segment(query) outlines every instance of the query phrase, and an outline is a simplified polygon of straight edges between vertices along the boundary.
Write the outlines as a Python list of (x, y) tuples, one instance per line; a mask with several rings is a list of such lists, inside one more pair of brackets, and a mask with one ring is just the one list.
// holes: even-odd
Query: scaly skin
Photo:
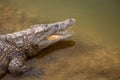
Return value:
[[(59, 22), (48, 24), (34, 25), (27, 29), (19, 32), (16, 32), (12, 34), (0, 35), (0, 77), (1, 77), (7, 73), (7, 71), (15, 75), (20, 75), (30, 70), (30, 67), (28, 67), (25, 65), (24, 64), (26, 60), (28, 57), (36, 55), (38, 52), (47, 47), (57, 42), (68, 38), (72, 36), (72, 34), (70, 33), (62, 33), (59, 31), (63, 31), (65, 30), (75, 22), (75, 19), (67, 19), (67, 20)], [(47, 37), (50, 37), (54, 35), (58, 37), (55, 38), (54, 36), (52, 40)]]

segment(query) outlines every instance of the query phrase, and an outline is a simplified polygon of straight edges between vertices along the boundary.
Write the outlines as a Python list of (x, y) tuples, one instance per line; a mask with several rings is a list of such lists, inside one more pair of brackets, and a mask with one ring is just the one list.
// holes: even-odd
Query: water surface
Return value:
[(75, 25), (69, 29), (70, 31), (74, 32), (74, 36), (68, 41), (64, 41), (56, 44), (44, 50), (38, 55), (34, 58), (30, 59), (26, 64), (31, 65), (37, 68), (40, 68), (44, 70), (45, 74), (41, 76), (39, 77), (41, 78), (28, 76), (26, 77), (13, 77), (8, 74), (1, 80), (40, 80), (38, 79), (45, 80), (119, 80), (120, 78), (120, 36), (119, 38), (120, 30), (120, 1), (118, 0), (51, 0), (53, 1), (45, 0), (44, 1), (38, 0), (19, 0), (21, 1), (13, 0), (1, 0), (0, 3), (0, 15), (1, 13), (0, 22), (1, 27), (0, 32), (1, 30), (0, 34), (4, 34), (10, 32), (18, 31), (27, 28), (31, 25), (39, 23), (49, 23), (64, 20), (68, 18), (75, 18), (77, 21)]

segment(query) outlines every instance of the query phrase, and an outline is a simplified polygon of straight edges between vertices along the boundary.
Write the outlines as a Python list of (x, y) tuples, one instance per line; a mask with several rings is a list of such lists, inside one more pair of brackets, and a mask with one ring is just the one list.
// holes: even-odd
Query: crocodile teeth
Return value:
[(63, 35), (68, 33), (67, 30), (65, 31), (61, 31), (56, 33), (56, 35)]

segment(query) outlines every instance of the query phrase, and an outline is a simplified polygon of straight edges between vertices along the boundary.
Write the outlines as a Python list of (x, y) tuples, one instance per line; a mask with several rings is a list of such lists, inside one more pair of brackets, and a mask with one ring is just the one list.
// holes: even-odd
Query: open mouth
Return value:
[(59, 32), (58, 32), (48, 37), (47, 36), (47, 40), (51, 41), (55, 40), (64, 39), (72, 36), (72, 33), (65, 31), (61, 31)]
[[(56, 24), (60, 24), (57, 26), (58, 31), (57, 29), (58, 32), (54, 33), (56, 34), (51, 35), (45, 39), (49, 40), (47, 41), (52, 41), (59, 40), (66, 39), (72, 36), (72, 33), (71, 32), (67, 32), (67, 29), (70, 25), (71, 27), (74, 22), (75, 24), (75, 19), (68, 19), (62, 22)], [(62, 26), (61, 27), (61, 25), (62, 25)]]

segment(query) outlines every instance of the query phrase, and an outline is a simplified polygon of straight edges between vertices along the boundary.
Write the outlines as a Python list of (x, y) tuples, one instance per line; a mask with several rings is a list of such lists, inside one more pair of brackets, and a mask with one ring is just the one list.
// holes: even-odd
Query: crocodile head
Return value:
[(62, 40), (64, 40), (72, 36), (72, 33), (71, 32), (67, 32), (66, 29), (75, 23), (75, 19), (67, 19), (67, 20), (59, 22), (49, 24), (45, 24), (37, 25), (32, 26), (33, 29), (34, 27), (34, 31), (35, 37), (33, 41), (33, 45), (34, 44), (40, 49), (38, 50), (43, 50), (41, 49), (48, 47), (50, 45)]

